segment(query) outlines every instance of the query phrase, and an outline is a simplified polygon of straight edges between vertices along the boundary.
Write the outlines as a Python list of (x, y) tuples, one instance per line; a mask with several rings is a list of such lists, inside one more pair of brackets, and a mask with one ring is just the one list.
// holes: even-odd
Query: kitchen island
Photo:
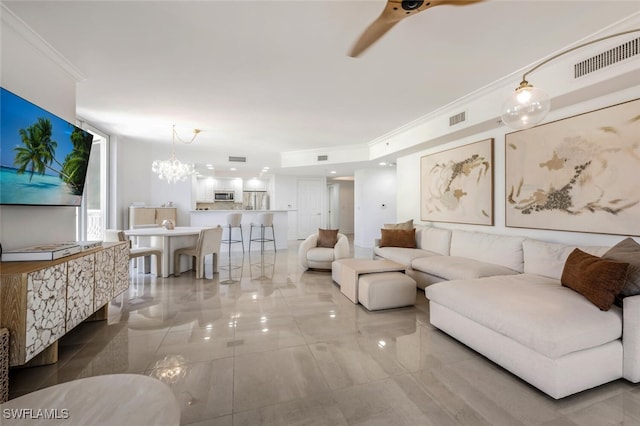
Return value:
[[(227, 215), (233, 213), (242, 213), (242, 219), (241, 223), (244, 242), (245, 251), (249, 251), (250, 224), (257, 221), (260, 214), (265, 213), (274, 213), (274, 218), (273, 222), (275, 234), (276, 249), (287, 249), (288, 245), (288, 210), (192, 210), (190, 213), (190, 226), (210, 226), (214, 227), (218, 225), (226, 227), (227, 219)], [(241, 251), (242, 249), (240, 244), (231, 244), (231, 251)], [(238, 229), (233, 229), (233, 235), (232, 239), (239, 239), (240, 233)], [(253, 251), (260, 250), (260, 243), (254, 242), (251, 246)], [(259, 228), (254, 228), (253, 233), (253, 238), (259, 238)], [(272, 243), (265, 243), (265, 250), (273, 250)], [(271, 238), (271, 230), (267, 229), (265, 233), (266, 238)], [(228, 239), (228, 228), (223, 233), (223, 240)]]

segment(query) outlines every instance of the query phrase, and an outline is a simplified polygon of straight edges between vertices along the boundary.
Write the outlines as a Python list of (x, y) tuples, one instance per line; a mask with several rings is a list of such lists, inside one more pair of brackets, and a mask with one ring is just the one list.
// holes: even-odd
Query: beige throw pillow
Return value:
[(384, 228), (387, 229), (412, 229), (414, 228), (413, 223), (413, 219), (407, 220), (409, 221), (393, 224), (384, 224)]

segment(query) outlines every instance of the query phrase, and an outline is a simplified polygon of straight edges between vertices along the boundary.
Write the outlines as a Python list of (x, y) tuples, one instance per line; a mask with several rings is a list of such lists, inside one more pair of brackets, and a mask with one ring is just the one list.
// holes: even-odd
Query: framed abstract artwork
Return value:
[(506, 227), (515, 227), (639, 236), (640, 231), (640, 100), (639, 99), (520, 131), (507, 134), (505, 142)]
[(487, 139), (481, 141), (421, 157), (421, 220), (426, 221), (446, 222), (485, 225), (493, 225), (493, 139)]

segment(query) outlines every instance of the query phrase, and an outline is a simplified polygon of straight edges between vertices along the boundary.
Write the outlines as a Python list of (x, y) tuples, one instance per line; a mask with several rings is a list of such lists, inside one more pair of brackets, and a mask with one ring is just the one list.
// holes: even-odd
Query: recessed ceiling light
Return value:
[(271, 168), (267, 166), (265, 166), (264, 165), (263, 170), (268, 170)]
[(385, 162), (380, 162), (379, 164), (380, 166), (384, 166), (388, 164)]
[(329, 172), (332, 174), (336, 174), (338, 172), (334, 170)]
[(230, 168), (230, 171), (234, 171), (238, 170), (234, 167)]

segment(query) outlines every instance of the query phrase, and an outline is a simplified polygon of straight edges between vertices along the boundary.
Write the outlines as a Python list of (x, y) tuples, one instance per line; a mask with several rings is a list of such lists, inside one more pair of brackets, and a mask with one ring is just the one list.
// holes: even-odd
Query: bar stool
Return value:
[[(264, 242), (273, 242), (274, 246), (274, 251), (276, 251), (275, 234), (273, 225), (273, 221), (274, 213), (260, 213), (257, 222), (252, 222), (250, 230), (250, 243), (249, 252), (251, 249), (251, 242), (261, 242), (261, 252), (265, 251), (264, 250)], [(260, 238), (252, 238), (252, 232), (254, 227), (260, 228)], [(270, 227), (272, 230), (272, 238), (265, 238), (265, 229)]]
[[(233, 214), (228, 214), (226, 218), (227, 222), (228, 232), (228, 239), (223, 239), (222, 243), (228, 244), (229, 250), (229, 256), (231, 252), (231, 244), (240, 242), (242, 245), (243, 254), (244, 252), (244, 247), (242, 230), (241, 221), (242, 217), (242, 213), (231, 213)], [(232, 228), (239, 228), (240, 232), (240, 239), (232, 239)]]

